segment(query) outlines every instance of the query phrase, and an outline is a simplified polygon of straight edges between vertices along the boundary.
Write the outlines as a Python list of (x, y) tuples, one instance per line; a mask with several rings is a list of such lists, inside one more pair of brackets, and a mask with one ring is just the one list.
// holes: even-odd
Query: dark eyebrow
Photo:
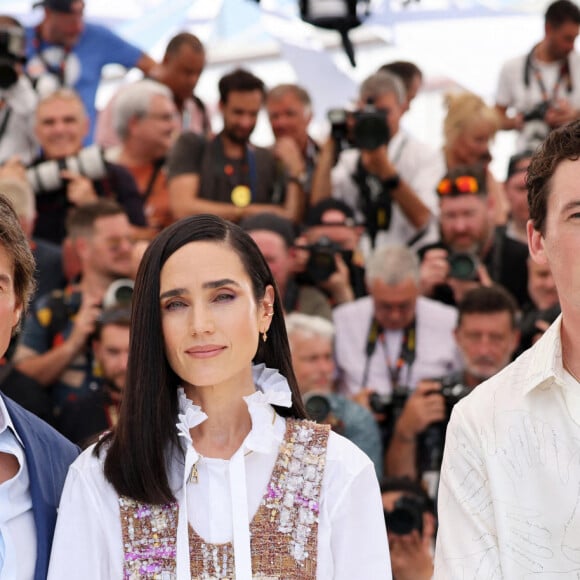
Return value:
[[(202, 285), (202, 289), (215, 289), (224, 286), (228, 285), (232, 285), (237, 287), (241, 286), (234, 280), (227, 278), (217, 280), (206, 282)], [(160, 300), (171, 297), (190, 293), (186, 288), (175, 288), (164, 292), (160, 296)]]
[(569, 202), (565, 204), (562, 210), (563, 213), (570, 210), (580, 207), (580, 200), (575, 200)]

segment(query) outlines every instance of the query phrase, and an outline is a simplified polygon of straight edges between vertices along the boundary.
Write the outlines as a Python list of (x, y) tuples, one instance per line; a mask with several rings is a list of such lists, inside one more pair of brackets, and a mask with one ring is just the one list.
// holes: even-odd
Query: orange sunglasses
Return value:
[(479, 185), (477, 179), (472, 176), (465, 175), (456, 177), (455, 179), (445, 178), (440, 181), (437, 187), (437, 193), (441, 196), (467, 194), (475, 194), (480, 193)]

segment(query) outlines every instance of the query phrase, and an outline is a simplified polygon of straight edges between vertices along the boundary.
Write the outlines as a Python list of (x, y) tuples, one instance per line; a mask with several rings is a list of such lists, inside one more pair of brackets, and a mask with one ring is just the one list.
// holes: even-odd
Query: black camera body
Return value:
[(335, 255), (343, 252), (341, 246), (326, 236), (322, 236), (313, 244), (306, 246), (310, 253), (306, 267), (306, 271), (310, 279), (315, 283), (323, 282), (329, 278), (336, 270)]
[(405, 535), (410, 533), (416, 529), (422, 536), (423, 528), (423, 514), (425, 510), (425, 502), (419, 497), (404, 495), (395, 502), (393, 510), (384, 512), (387, 529), (389, 533), (400, 535)]
[(390, 419), (395, 420), (401, 413), (403, 409), (410, 392), (411, 392), (408, 386), (399, 386), (390, 394), (386, 395), (373, 392), (369, 397), (369, 406), (374, 413), (387, 415)]
[(536, 105), (530, 110), (523, 115), (524, 122), (534, 121), (535, 120), (544, 121), (545, 116), (547, 112), (551, 105), (550, 101), (542, 101)]
[(466, 281), (474, 281), (478, 280), (478, 276), (479, 259), (475, 254), (464, 252), (450, 252), (447, 259), (449, 264), (449, 277)]
[(347, 146), (368, 150), (373, 150), (389, 142), (391, 135), (386, 119), (386, 112), (376, 108), (373, 104), (369, 104), (354, 112), (343, 109), (331, 109), (327, 115), (331, 125), (331, 135), (337, 144), (337, 148), (341, 150)]
[(16, 65), (25, 63), (26, 59), (25, 54), (25, 34), (22, 28), (15, 26), (4, 26), (0, 25), (0, 89), (7, 89), (14, 85), (18, 81), (19, 73)]
[(471, 392), (471, 389), (460, 382), (456, 380), (456, 376), (451, 375), (440, 379), (441, 389), (439, 392), (444, 398), (447, 412), (447, 420), (450, 417), (453, 406), (460, 400)]

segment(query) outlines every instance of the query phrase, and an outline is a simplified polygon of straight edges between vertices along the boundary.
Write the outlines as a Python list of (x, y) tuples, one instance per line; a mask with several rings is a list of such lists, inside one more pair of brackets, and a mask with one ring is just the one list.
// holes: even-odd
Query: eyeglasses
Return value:
[(478, 181), (475, 177), (467, 175), (459, 176), (453, 179), (447, 178), (442, 179), (439, 183), (436, 190), (439, 196), (444, 196), (450, 195), (473, 194), (480, 193), (480, 190)]

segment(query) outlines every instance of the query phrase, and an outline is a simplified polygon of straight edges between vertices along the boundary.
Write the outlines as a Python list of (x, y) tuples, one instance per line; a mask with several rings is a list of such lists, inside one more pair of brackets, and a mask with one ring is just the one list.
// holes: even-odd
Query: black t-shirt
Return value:
[[(143, 202), (133, 177), (125, 168), (116, 164), (105, 162), (107, 174), (103, 179), (93, 181), (93, 185), (98, 196), (115, 200), (121, 205), (127, 214), (129, 221), (135, 226), (146, 226), (146, 221), (143, 208)], [(67, 214), (70, 208), (75, 207), (67, 199), (67, 189), (66, 184), (59, 189), (38, 193), (36, 199), (37, 218), (33, 235), (38, 238), (46, 240), (60, 245), (66, 236), (65, 222)], [(37, 159), (32, 166), (42, 163), (45, 159)]]
[[(253, 156), (249, 163), (244, 159), (229, 159), (224, 157), (219, 140), (219, 135), (209, 142), (201, 136), (191, 132), (185, 132), (180, 135), (171, 152), (168, 161), (168, 179), (187, 173), (200, 175), (200, 181), (198, 197), (204, 199), (220, 202), (231, 202), (231, 192), (236, 185), (245, 185), (255, 189), (251, 200), (256, 203), (280, 203), (284, 201), (285, 184), (283, 176), (272, 153), (267, 149), (250, 145), (247, 154)], [(255, 167), (254, 173), (250, 168)], [(230, 167), (226, 172), (226, 165)], [(252, 181), (256, 182), (253, 188)]]

